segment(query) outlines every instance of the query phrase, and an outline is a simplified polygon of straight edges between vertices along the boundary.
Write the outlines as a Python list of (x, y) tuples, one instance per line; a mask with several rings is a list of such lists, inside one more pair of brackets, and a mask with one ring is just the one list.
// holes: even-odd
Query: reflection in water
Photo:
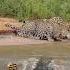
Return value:
[[(55, 59), (49, 58), (48, 59), (46, 58), (40, 57), (42, 58), (29, 58), (22, 61), (13, 62), (16, 63), (17, 67), (17, 70), (67, 70), (65, 69), (69, 70), (70, 68), (69, 66), (69, 68), (66, 66), (67, 64), (64, 66), (65, 65), (61, 63), (59, 59)], [(11, 70), (12, 70), (12, 69), (11, 68)]]
[(30, 58), (26, 61), (24, 61), (23, 66), (23, 70), (34, 70), (34, 68), (35, 68), (37, 63), (38, 63), (39, 60), (35, 58)]
[(56, 62), (52, 59), (49, 59), (46, 61), (42, 59), (44, 58), (41, 58), (37, 65), (37, 67), (33, 70), (61, 70), (57, 64), (54, 63)]

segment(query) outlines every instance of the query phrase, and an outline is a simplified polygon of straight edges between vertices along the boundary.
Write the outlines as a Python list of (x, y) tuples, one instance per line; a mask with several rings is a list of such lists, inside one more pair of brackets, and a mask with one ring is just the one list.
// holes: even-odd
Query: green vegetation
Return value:
[(40, 18), (48, 18), (56, 16), (60, 16), (64, 19), (69, 21), (70, 19), (70, 0), (0, 0), (0, 15), (3, 16), (8, 16), (12, 17), (13, 16), (21, 19), (28, 18), (35, 18), (33, 19)]

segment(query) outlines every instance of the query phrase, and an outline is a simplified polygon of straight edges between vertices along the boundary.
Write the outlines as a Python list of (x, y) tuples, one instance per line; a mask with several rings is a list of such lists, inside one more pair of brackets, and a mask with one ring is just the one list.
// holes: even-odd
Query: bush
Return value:
[(64, 19), (68, 21), (70, 21), (70, 3), (69, 5), (70, 1), (70, 0), (0, 0), (0, 15), (2, 16), (6, 16), (15, 17), (19, 19), (31, 18), (35, 19), (40, 18), (48, 18), (56, 16), (60, 16)]

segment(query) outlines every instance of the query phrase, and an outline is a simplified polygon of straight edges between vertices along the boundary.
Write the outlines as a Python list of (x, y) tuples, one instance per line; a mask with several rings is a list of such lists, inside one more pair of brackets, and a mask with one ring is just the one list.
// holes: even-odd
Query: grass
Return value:
[(64, 19), (68, 21), (70, 21), (70, 3), (69, 5), (70, 1), (70, 0), (0, 0), (0, 15), (5, 17), (5, 16), (18, 18), (19, 19), (27, 19), (25, 18), (31, 19), (44, 18), (48, 18), (56, 16), (60, 16)]
[(34, 55), (38, 55), (51, 56), (61, 56), (59, 57), (64, 56), (70, 56), (70, 43), (48, 43), (46, 44), (33, 45), (29, 45), (17, 46), (0, 46), (0, 57), (5, 57), (3, 58), (10, 57), (17, 57), (15, 58), (19, 57), (30, 56)]

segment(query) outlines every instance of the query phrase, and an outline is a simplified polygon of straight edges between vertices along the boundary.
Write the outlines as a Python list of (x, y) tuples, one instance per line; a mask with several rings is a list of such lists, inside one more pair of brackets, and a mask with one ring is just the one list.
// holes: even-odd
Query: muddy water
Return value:
[[(17, 68), (19, 68), (16, 70), (47, 70), (48, 67), (48, 70), (52, 70), (53, 67), (53, 70), (70, 70), (70, 41), (64, 41), (62, 42), (49, 42), (43, 43), (39, 44), (41, 43), (37, 44), (30, 44), (16, 45), (6, 45), (6, 46), (4, 45), (0, 46), (0, 70), (8, 70), (8, 64), (11, 63), (15, 63), (17, 64)], [(3, 39), (2, 37), (1, 41)], [(42, 56), (42, 61), (41, 59)], [(50, 58), (51, 56), (51, 60)]]

